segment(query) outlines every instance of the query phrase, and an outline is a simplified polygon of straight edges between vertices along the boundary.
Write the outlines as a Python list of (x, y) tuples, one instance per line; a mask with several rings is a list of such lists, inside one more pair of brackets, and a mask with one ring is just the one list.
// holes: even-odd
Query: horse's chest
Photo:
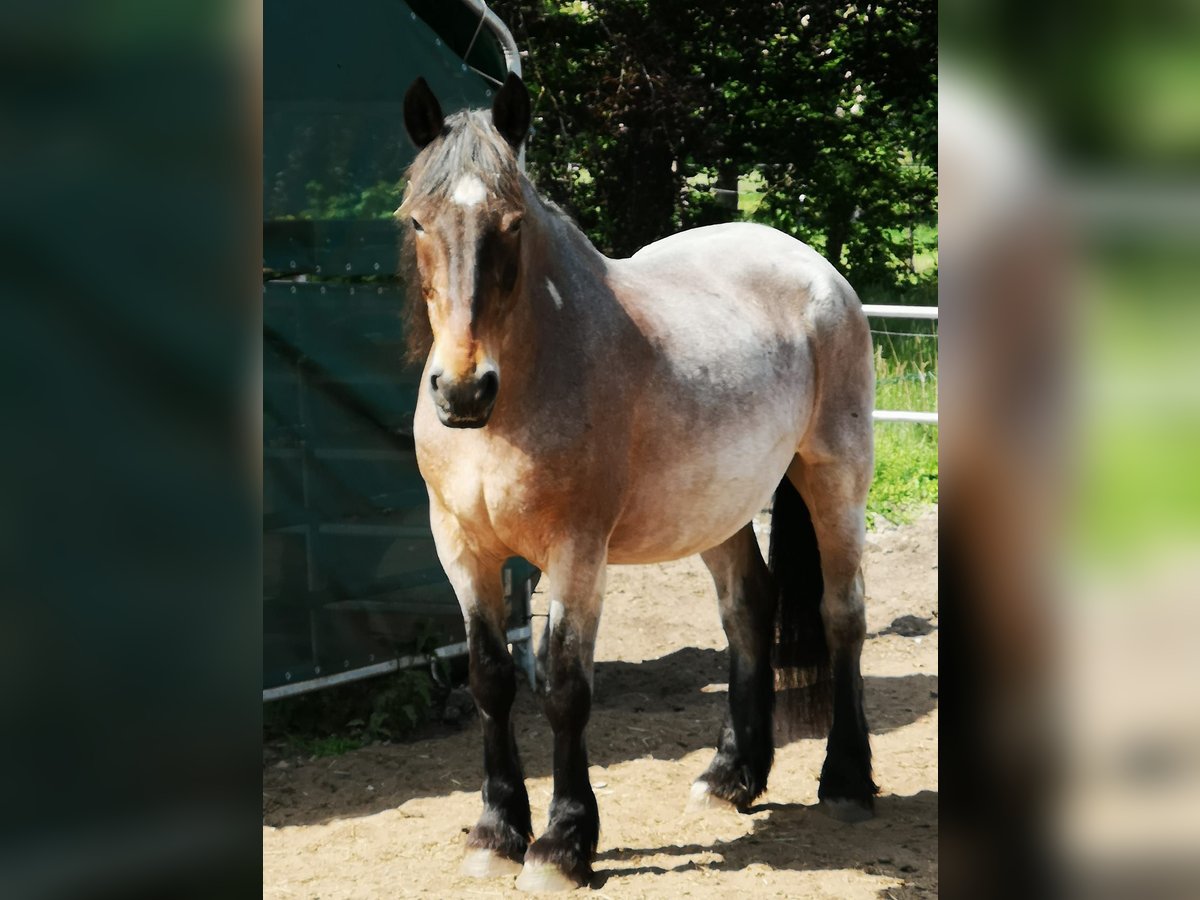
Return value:
[(553, 534), (561, 532), (564, 520), (570, 513), (570, 490), (555, 475), (553, 466), (541, 465), (508, 448), (474, 440), (470, 436), (461, 441), (447, 440), (418, 443), (418, 460), (428, 485), (444, 508), (457, 520), (462, 531), (472, 536), (477, 545), (501, 552), (513, 552), (535, 561), (545, 556)]

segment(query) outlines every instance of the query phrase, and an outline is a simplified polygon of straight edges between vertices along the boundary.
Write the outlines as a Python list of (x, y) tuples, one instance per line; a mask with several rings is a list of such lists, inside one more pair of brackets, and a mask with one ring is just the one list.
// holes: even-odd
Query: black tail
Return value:
[(832, 721), (833, 683), (830, 656), (820, 610), (823, 586), (818, 545), (810, 513), (801, 495), (785, 475), (776, 491), (773, 505), (769, 552), (769, 567), (774, 577), (778, 598), (772, 662), (776, 673), (775, 731), (778, 746), (798, 737), (826, 737)]

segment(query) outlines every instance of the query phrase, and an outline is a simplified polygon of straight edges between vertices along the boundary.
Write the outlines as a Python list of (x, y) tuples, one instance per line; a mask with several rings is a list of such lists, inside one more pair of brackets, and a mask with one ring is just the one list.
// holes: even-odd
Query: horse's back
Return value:
[(785, 378), (812, 364), (811, 354), (834, 349), (839, 356), (870, 356), (869, 328), (857, 294), (835, 267), (812, 247), (776, 229), (752, 223), (729, 223), (687, 230), (644, 247), (628, 259), (610, 262), (614, 288), (631, 317), (654, 346), (686, 367), (689, 359), (701, 366), (712, 360), (744, 372), (753, 377), (756, 362), (783, 355), (797, 364), (785, 372), (778, 357), (771, 361)]
[(645, 303), (662, 303), (673, 295), (690, 296), (693, 300), (691, 311), (695, 313), (697, 298), (707, 304), (724, 302), (739, 312), (759, 306), (785, 322), (802, 323), (807, 327), (835, 327), (839, 320), (861, 318), (861, 304), (848, 282), (827, 259), (809, 245), (776, 229), (755, 223), (741, 222), (700, 227), (684, 231), (645, 246), (627, 260), (615, 262), (618, 267), (625, 268), (634, 278), (661, 288), (644, 294)]
[(635, 262), (668, 264), (669, 259), (697, 264), (701, 267), (725, 270), (752, 267), (766, 257), (810, 267), (813, 274), (836, 275), (836, 269), (814, 249), (800, 240), (777, 229), (757, 223), (734, 222), (699, 227), (681, 231), (642, 247), (628, 259)]

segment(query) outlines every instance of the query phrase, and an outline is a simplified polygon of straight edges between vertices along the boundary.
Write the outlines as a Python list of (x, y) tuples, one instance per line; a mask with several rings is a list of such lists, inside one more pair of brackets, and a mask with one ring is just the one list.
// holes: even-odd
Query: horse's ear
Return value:
[(531, 105), (528, 91), (523, 81), (517, 74), (510, 72), (505, 82), (495, 96), (492, 109), (493, 124), (515, 151), (519, 148), (527, 133), (531, 122)]
[(406, 129), (411, 139), (418, 149), (422, 149), (443, 132), (444, 120), (440, 105), (436, 97), (423, 77), (418, 77), (406, 92), (404, 100), (404, 117)]

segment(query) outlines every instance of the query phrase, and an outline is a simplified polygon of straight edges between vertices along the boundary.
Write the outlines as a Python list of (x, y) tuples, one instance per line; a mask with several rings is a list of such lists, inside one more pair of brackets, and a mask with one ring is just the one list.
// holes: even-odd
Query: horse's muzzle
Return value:
[(498, 375), (493, 369), (487, 369), (472, 376), (455, 381), (449, 381), (442, 372), (436, 370), (430, 373), (430, 390), (438, 416), (443, 425), (454, 428), (480, 428), (486, 425), (493, 410), (498, 393), (499, 381)]

